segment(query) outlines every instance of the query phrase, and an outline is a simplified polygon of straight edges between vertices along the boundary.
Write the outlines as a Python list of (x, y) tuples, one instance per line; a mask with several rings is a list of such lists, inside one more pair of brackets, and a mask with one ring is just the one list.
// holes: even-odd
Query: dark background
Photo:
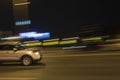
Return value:
[(11, 28), (13, 27), (14, 21), (13, 23), (14, 20), (13, 19), (14, 15), (13, 17), (12, 3), (11, 0), (0, 0), (0, 30), (11, 30)]
[[(101, 29), (99, 30), (103, 32), (101, 33), (115, 34), (120, 32), (119, 28), (120, 24), (119, 4), (117, 1), (113, 0), (91, 0), (28, 0), (32, 3), (29, 6), (29, 17), (30, 17), (32, 21), (31, 30), (35, 31), (44, 32), (50, 32), (62, 34), (65, 33), (71, 33), (69, 32), (75, 33), (84, 32), (84, 29), (90, 28), (94, 27), (91, 25), (95, 25), (96, 29)], [(11, 0), (0, 0), (0, 30), (11, 30), (12, 26), (14, 26), (13, 14)], [(89, 26), (87, 27), (84, 26)]]

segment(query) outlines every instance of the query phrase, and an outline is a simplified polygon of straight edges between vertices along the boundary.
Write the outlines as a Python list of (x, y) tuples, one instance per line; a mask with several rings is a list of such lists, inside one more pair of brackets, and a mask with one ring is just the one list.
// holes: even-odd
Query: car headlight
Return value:
[(38, 52), (37, 52), (33, 52), (37, 55), (41, 54)]

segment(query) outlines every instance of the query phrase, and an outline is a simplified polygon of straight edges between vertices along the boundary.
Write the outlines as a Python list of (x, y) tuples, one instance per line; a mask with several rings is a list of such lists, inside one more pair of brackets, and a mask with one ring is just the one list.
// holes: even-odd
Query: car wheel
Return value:
[(32, 58), (29, 56), (24, 56), (22, 59), (22, 64), (26, 66), (30, 65), (31, 63), (32, 65)]

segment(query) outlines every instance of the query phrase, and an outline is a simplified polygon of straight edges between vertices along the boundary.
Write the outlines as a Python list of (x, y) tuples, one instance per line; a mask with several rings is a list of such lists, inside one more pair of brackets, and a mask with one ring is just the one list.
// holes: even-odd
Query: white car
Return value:
[(27, 66), (28, 65), (33, 64), (31, 63), (36, 63), (42, 59), (42, 55), (40, 51), (40, 50), (37, 49), (36, 51), (34, 48), (30, 49), (32, 48), (27, 48), (23, 46), (17, 45), (12, 45), (8, 44), (10, 45), (6, 44), (7, 45), (3, 44), (5, 45), (0, 45), (0, 63), (4, 62), (13, 61), (18, 61), (22, 62), (22, 64)]

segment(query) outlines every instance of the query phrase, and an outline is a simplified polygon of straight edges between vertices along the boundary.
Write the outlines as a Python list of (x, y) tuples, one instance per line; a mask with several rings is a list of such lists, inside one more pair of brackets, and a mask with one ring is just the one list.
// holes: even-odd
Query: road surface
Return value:
[(99, 52), (85, 52), (78, 50), (70, 50), (54, 49), (48, 48), (42, 50), (44, 58), (43, 59), (41, 63), (35, 65), (27, 66), (22, 66), (21, 64), (15, 63), (5, 63), (0, 65), (0, 80), (120, 80), (120, 51), (111, 51), (103, 52), (105, 51)]

